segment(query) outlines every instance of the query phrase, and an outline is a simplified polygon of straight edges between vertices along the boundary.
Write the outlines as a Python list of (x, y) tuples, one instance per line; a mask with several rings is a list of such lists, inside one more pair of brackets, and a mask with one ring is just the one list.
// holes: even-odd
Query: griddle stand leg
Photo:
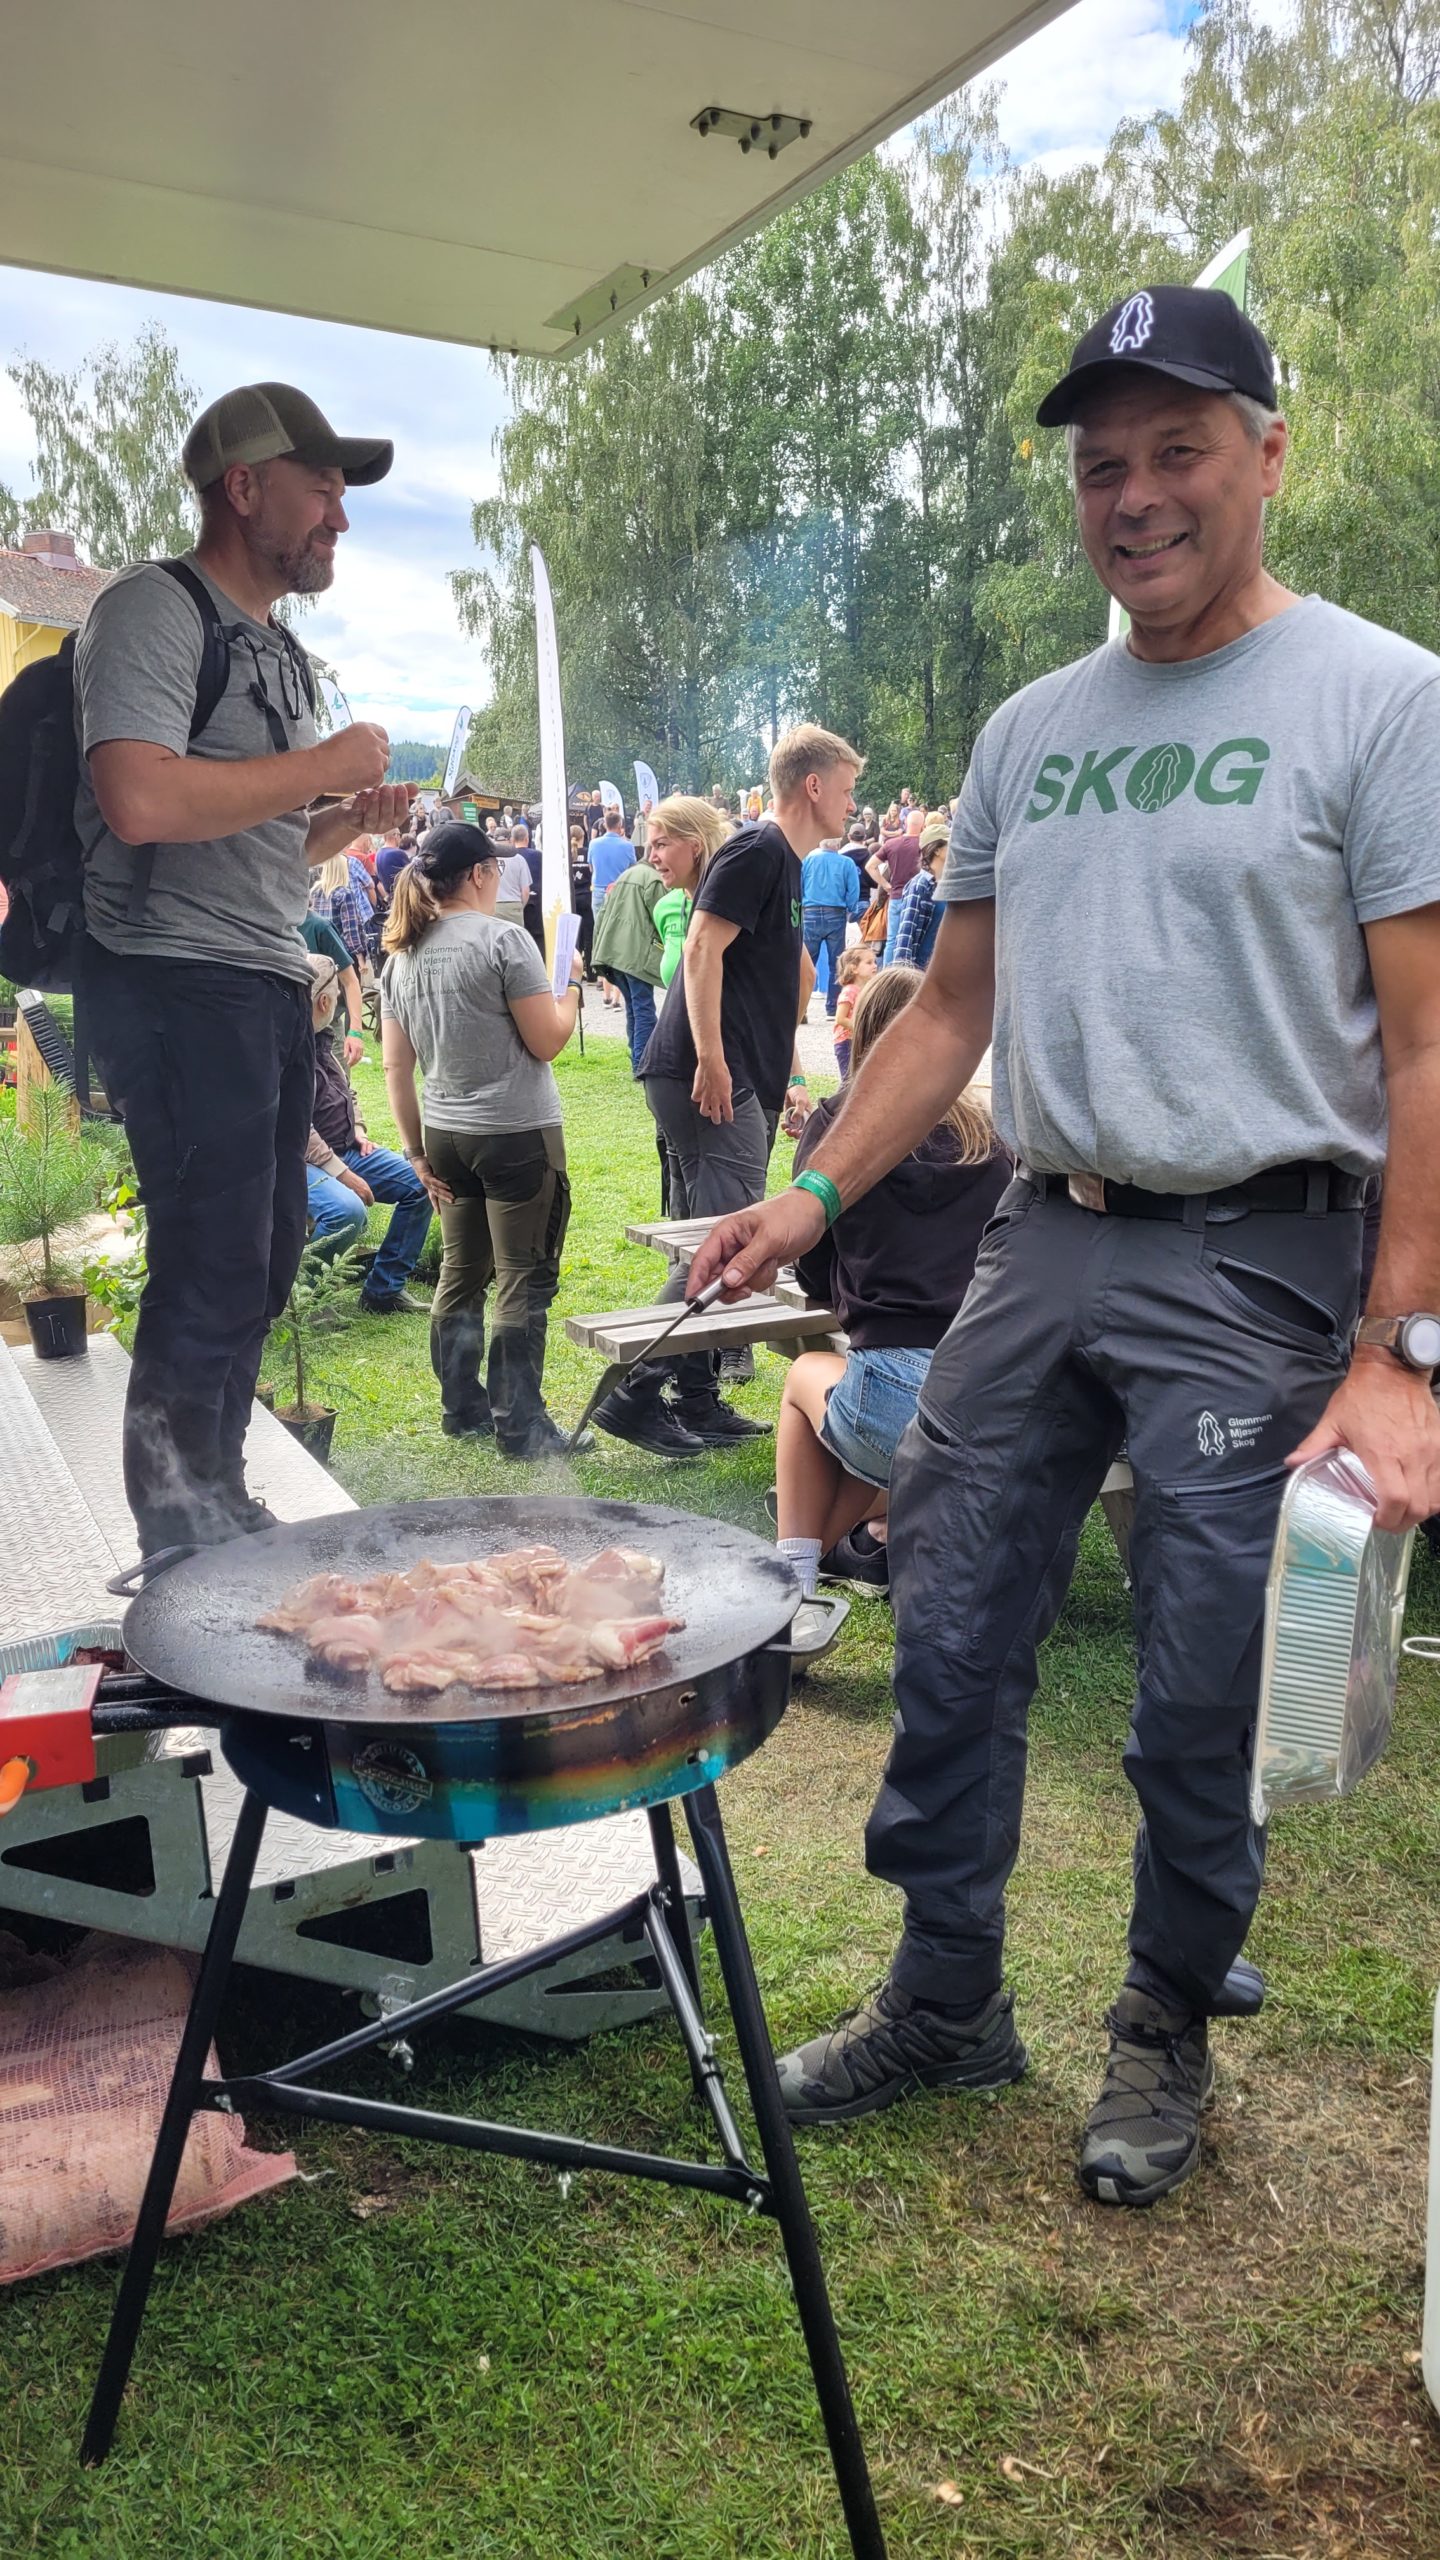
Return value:
[(702, 1877), (708, 1913), (790, 2272), (795, 2298), (855, 2560), (886, 2560), (886, 2548), (853, 2404), (814, 2227), (779, 2086), (774, 2057), (713, 1786), (706, 1786), (684, 1797), (686, 1815)]
[(662, 1802), (646, 1810), (655, 1864), (671, 1935), (698, 2012), (703, 2009), (698, 1959), (692, 1934), (688, 1923), (685, 1895), (679, 1867), (670, 1803)]
[(91, 2466), (103, 2460), (110, 2450), (183, 2157), (228, 1979), (266, 1824), (267, 1808), (261, 1797), (245, 1793), (202, 1958), (94, 2392), (81, 2449), (81, 2461)]

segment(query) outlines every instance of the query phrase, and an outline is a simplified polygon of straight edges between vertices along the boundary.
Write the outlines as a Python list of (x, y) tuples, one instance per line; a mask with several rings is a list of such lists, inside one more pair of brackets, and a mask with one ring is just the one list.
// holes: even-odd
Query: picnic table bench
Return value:
[[(771, 1293), (757, 1293), (730, 1307), (714, 1307), (679, 1323), (665, 1344), (665, 1354), (725, 1350), (764, 1342), (782, 1348), (808, 1347), (833, 1332), (835, 1319), (831, 1309), (798, 1304)], [(620, 1310), (566, 1317), (566, 1336), (580, 1347), (600, 1351), (618, 1376), (677, 1313), (674, 1300)]]
[[(764, 1343), (791, 1354), (827, 1343), (835, 1334), (834, 1310), (810, 1300), (792, 1272), (781, 1271), (771, 1292), (757, 1292), (729, 1307), (716, 1307), (678, 1327), (665, 1349), (726, 1351)], [(624, 1365), (674, 1315), (674, 1301), (607, 1314), (566, 1319), (569, 1338), (581, 1346), (601, 1350), (612, 1364)], [(673, 1269), (688, 1263), (720, 1219), (714, 1215), (686, 1219), (627, 1223), (625, 1239), (663, 1254)]]

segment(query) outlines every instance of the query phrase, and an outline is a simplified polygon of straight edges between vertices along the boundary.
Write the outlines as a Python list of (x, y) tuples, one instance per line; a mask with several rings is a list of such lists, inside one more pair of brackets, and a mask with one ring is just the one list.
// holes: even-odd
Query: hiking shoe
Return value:
[(659, 1396), (635, 1397), (620, 1386), (601, 1402), (592, 1419), (599, 1428), (652, 1454), (682, 1458), (701, 1457), (707, 1444), (696, 1434), (685, 1427)]
[(864, 1595), (887, 1596), (889, 1589), (888, 1549), (886, 1544), (873, 1538), (863, 1524), (842, 1538), (819, 1561), (819, 1578), (842, 1585)]
[(404, 1289), (384, 1298), (374, 1296), (366, 1289), (362, 1288), (359, 1298), (360, 1309), (367, 1314), (386, 1316), (391, 1315), (429, 1314), (429, 1304)]
[(1109, 2013), (1110, 2051), (1101, 2092), (1086, 2122), (1078, 2171), (1081, 2187), (1098, 2202), (1146, 2207), (1181, 2184), (1196, 2168), (1200, 2154), (1200, 2115), (1213, 2098), (1215, 2069), (1208, 2048), (1206, 2017), (1170, 2009), (1141, 1989), (1126, 1986)]
[(803, 2125), (843, 2121), (884, 2108), (916, 2088), (994, 2090), (1020, 2078), (1029, 2059), (1013, 2025), (1013, 1994), (998, 1991), (971, 2011), (951, 2015), (915, 2001), (888, 1978), (833, 2030), (780, 2059), (777, 2066), (783, 2100), (792, 2122)]
[(725, 1386), (751, 1383), (755, 1376), (754, 1350), (747, 1344), (721, 1350), (716, 1357), (716, 1375)]
[(683, 1427), (708, 1447), (723, 1446), (771, 1434), (772, 1426), (743, 1415), (727, 1404), (717, 1395), (692, 1399), (675, 1399), (669, 1408)]
[(473, 1439), (490, 1438), (494, 1436), (494, 1420), (488, 1413), (482, 1416), (454, 1416), (442, 1414), (441, 1429), (445, 1436)]

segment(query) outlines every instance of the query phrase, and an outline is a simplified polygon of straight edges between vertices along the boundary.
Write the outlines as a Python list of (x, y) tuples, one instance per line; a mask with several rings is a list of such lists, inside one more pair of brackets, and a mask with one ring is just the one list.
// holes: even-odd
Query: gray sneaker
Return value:
[(1178, 2186), (1193, 2172), (1200, 2158), (1200, 2116), (1214, 2095), (1214, 2066), (1208, 2050), (1207, 2019), (1184, 2010), (1171, 2010), (1141, 1990), (1127, 1986), (1107, 2017), (1112, 2042), (1101, 2092), (1086, 2122), (1078, 2171), (1081, 2185), (1097, 2202), (1146, 2207)]
[(777, 2067), (783, 2099), (792, 2122), (803, 2125), (843, 2121), (884, 2108), (916, 2088), (994, 2090), (1020, 2078), (1029, 2059), (1013, 2025), (1013, 1994), (999, 1991), (970, 2012), (952, 2016), (914, 2001), (888, 1978), (834, 2029), (779, 2060)]

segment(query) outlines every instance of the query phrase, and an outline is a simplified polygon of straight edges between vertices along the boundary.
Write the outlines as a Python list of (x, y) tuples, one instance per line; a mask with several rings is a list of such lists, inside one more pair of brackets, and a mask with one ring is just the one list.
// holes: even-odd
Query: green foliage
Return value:
[(442, 750), (432, 741), (399, 740), (391, 742), (390, 759), (385, 778), (388, 783), (411, 782), (427, 787), (438, 787), (443, 775)]
[(99, 1206), (107, 1215), (125, 1220), (134, 1239), (132, 1251), (122, 1255), (92, 1257), (83, 1265), (87, 1296), (110, 1311), (109, 1331), (136, 1315), (146, 1282), (145, 1211), (133, 1166), (126, 1160), (102, 1191)]
[(0, 1244), (13, 1250), (33, 1291), (51, 1293), (76, 1285), (82, 1276), (79, 1260), (60, 1249), (61, 1232), (95, 1210), (108, 1169), (108, 1158), (89, 1140), (72, 1132), (67, 1123), (67, 1098), (53, 1087), (40, 1087), (30, 1095), (28, 1128), (22, 1130), (15, 1120), (0, 1120)]
[(316, 1356), (322, 1345), (347, 1331), (354, 1320), (353, 1290), (361, 1275), (357, 1247), (329, 1257), (312, 1247), (306, 1249), (284, 1310), (272, 1326), (270, 1340), (284, 1357), (294, 1384), (294, 1412), (300, 1420), (310, 1419), (317, 1409), (309, 1404), (308, 1389), (315, 1381)]
[(1058, 177), (1005, 165), (992, 87), (965, 90), (916, 127), (904, 156), (861, 162), (574, 364), (507, 367), (518, 411), (498, 437), (499, 493), (473, 513), (480, 563), (453, 578), (462, 618), (490, 651), (495, 695), (473, 725), (471, 753), (486, 770), (538, 778), (528, 544), (541, 543), (556, 596), (571, 775), (592, 781), (643, 754), (667, 789), (753, 780), (771, 732), (808, 716), (849, 732), (871, 757), (865, 795), (882, 803), (905, 781), (934, 799), (956, 788), (979, 725), (1010, 692), (1103, 639), (1107, 605), (1077, 545), (1063, 440), (1033, 428), (1034, 408), (1085, 327), (1141, 279), (1184, 281), (1247, 222), (1256, 315), (1278, 349), (1295, 444), (1284, 492), (1271, 511), (1269, 558), (1275, 573), (1437, 648), (1440, 636), (1440, 0), (1299, 0), (1289, 25), (1261, 25), (1243, 0), (1213, 0), (1191, 27), (1185, 89), (1176, 111), (1120, 125), (1102, 162)]
[(192, 503), (178, 465), (181, 446), (198, 404), (198, 394), (180, 373), (178, 352), (158, 326), (143, 329), (130, 348), (104, 344), (68, 375), (23, 356), (7, 369), (26, 410), (37, 446), (35, 495), (21, 502), (0, 488), (0, 540), (14, 543), (25, 530), (58, 528), (72, 534), (91, 563), (115, 569), (135, 560), (184, 552), (193, 540)]

